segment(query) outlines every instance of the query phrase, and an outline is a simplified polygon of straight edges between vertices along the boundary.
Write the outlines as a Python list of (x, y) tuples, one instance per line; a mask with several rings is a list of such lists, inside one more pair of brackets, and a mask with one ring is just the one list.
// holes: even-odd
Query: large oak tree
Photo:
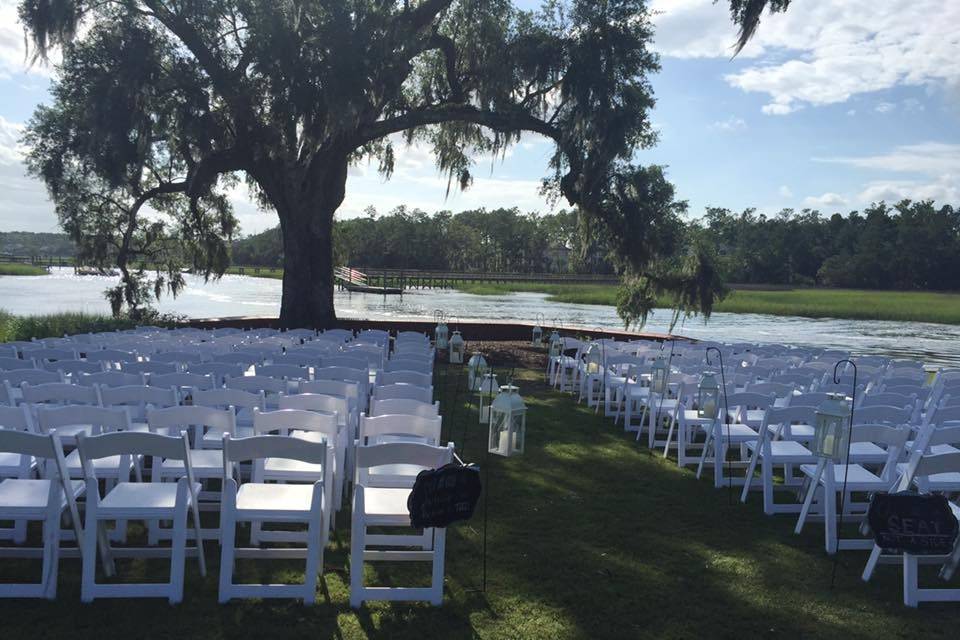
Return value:
[[(438, 167), (459, 188), (469, 187), (473, 155), (501, 153), (525, 134), (542, 135), (554, 143), (543, 190), (579, 208), (582, 219), (603, 229), (617, 248), (626, 276), (641, 282), (641, 294), (626, 297), (643, 308), (651, 291), (676, 293), (684, 310), (710, 312), (718, 282), (701, 264), (701, 251), (680, 249), (674, 229), (681, 206), (659, 167), (633, 166), (634, 153), (657, 140), (647, 115), (654, 103), (648, 76), (659, 68), (650, 46), (654, 34), (645, 0), (546, 0), (539, 12), (518, 11), (509, 0), (22, 0), (19, 13), (39, 57), (57, 46), (65, 58), (53, 107), (39, 113), (31, 127), (37, 164), (56, 201), (61, 169), (109, 191), (121, 190), (127, 208), (156, 199), (160, 207), (201, 228), (199, 237), (212, 238), (231, 227), (221, 191), (224, 176), (242, 176), (263, 202), (278, 214), (284, 245), (284, 275), (280, 322), (285, 326), (328, 326), (333, 323), (332, 222), (344, 198), (349, 165), (371, 157), (388, 176), (404, 142), (430, 145)], [(767, 0), (731, 0), (732, 17), (742, 28), (740, 47), (754, 30)], [(88, 92), (79, 109), (69, 96), (82, 95), (86, 82), (110, 87), (100, 100)], [(56, 131), (61, 144), (44, 143), (44, 131)], [(772, 0), (771, 9), (784, 9), (788, 0)]]

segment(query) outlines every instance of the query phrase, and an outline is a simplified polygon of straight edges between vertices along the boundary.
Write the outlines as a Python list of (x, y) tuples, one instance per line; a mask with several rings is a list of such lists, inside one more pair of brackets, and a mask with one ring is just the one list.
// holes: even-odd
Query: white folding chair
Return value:
[[(370, 472), (378, 467), (398, 465), (417, 467), (424, 469), (438, 468), (453, 460), (453, 443), (441, 447), (412, 443), (394, 443), (358, 447), (356, 454), (356, 472), (352, 514), (350, 580), (350, 603), (352, 608), (359, 608), (363, 602), (382, 600), (427, 601), (436, 606), (442, 605), (443, 593), (445, 541), (446, 528), (425, 529), (419, 534), (399, 534), (369, 533), (368, 528), (410, 528), (410, 518), (407, 501), (416, 476), (411, 476), (406, 486), (382, 486), (378, 481), (379, 474)], [(431, 583), (429, 587), (399, 587), (365, 586), (364, 561), (417, 561), (431, 563)]]
[(422, 387), (428, 387), (432, 386), (433, 378), (431, 374), (408, 370), (392, 371), (380, 372), (377, 377), (377, 384), (383, 386), (393, 384), (411, 384)]
[[(281, 459), (329, 468), (329, 449), (325, 441), (305, 442), (282, 436), (259, 436), (233, 440), (228, 435), (223, 439), (224, 471), (221, 522), (221, 560), (219, 586), (219, 602), (224, 603), (234, 598), (298, 598), (308, 605), (315, 602), (318, 576), (323, 571), (323, 553), (328, 537), (326, 519), (330, 507), (326, 496), (324, 479), (318, 479), (311, 484), (266, 484), (261, 473), (264, 461)], [(238, 584), (233, 582), (234, 562), (236, 557), (274, 559), (307, 558), (303, 584)], [(306, 543), (306, 548), (263, 549), (258, 542), (252, 542), (256, 547), (240, 548), (235, 547), (236, 525), (241, 522), (261, 523), (304, 524), (308, 528), (302, 537)], [(235, 464), (248, 461), (254, 463), (251, 482), (240, 483)]]
[[(788, 426), (798, 425), (811, 426), (815, 419), (815, 409), (811, 407), (789, 407), (779, 408), (771, 407), (766, 413), (765, 419), (758, 432), (759, 440), (747, 442), (746, 446), (751, 455), (741, 495), (741, 502), (746, 502), (753, 483), (755, 471), (758, 463), (761, 471), (760, 478), (763, 494), (763, 508), (766, 515), (777, 513), (795, 513), (799, 511), (800, 505), (795, 501), (788, 504), (778, 504), (775, 500), (775, 489), (798, 492), (802, 491), (802, 480), (794, 477), (793, 469), (803, 464), (816, 464), (819, 460), (802, 442), (782, 437)], [(783, 483), (779, 485), (774, 484), (774, 469), (782, 466), (784, 475)]]
[[(331, 448), (330, 466), (324, 467), (293, 460), (268, 458), (261, 469), (263, 480), (286, 483), (309, 483), (323, 479), (328, 492), (327, 499), (329, 524), (335, 527), (335, 513), (340, 510), (345, 482), (345, 456), (347, 448), (347, 434), (337, 423), (336, 416), (300, 409), (282, 409), (275, 411), (255, 413), (255, 435), (283, 435), (313, 442), (326, 441)], [(284, 540), (283, 532), (261, 531), (260, 526), (255, 524), (251, 539)]]
[[(21, 455), (10, 452), (0, 452), (0, 482), (7, 478), (30, 479), (41, 469), (36, 458), (28, 455)], [(0, 430), (6, 430), (30, 433), (37, 433), (34, 418), (25, 404), (18, 407), (0, 406)], [(0, 527), (0, 539), (13, 539), (16, 544), (22, 544), (26, 541), (27, 531), (27, 520), (16, 520), (12, 528), (6, 529)]]
[(400, 383), (374, 387), (373, 392), (373, 398), (377, 400), (394, 399), (406, 399), (429, 403), (433, 401), (433, 387), (421, 387), (416, 385)]
[(116, 370), (112, 370), (102, 372), (82, 375), (74, 378), (75, 383), (80, 385), (87, 386), (113, 387), (145, 385), (145, 379), (143, 375), (123, 372)]
[[(42, 557), (41, 579), (39, 583), (0, 583), (0, 598), (45, 598), (53, 600), (56, 596), (61, 536), (61, 519), (65, 512), (69, 515), (76, 540), (82, 545), (83, 535), (76, 500), (84, 491), (84, 482), (72, 482), (67, 477), (61, 444), (55, 434), (43, 435), (10, 429), (0, 429), (0, 457), (9, 454), (19, 458), (48, 460), (53, 463), (48, 479), (10, 478), (0, 481), (0, 520), (11, 520), (15, 522), (39, 521), (43, 523), (42, 548), (12, 548), (0, 547), (0, 557)], [(26, 540), (14, 540), (19, 545)]]
[(114, 387), (100, 387), (101, 404), (105, 407), (123, 408), (130, 415), (131, 423), (130, 429), (136, 431), (149, 431), (146, 416), (148, 408), (165, 408), (179, 405), (179, 395), (174, 387), (169, 388), (155, 387), (143, 384)]
[(370, 417), (394, 414), (430, 417), (439, 415), (439, 400), (431, 404), (415, 400), (401, 399), (388, 399), (384, 400), (372, 399), (370, 407)]
[[(231, 409), (224, 410), (193, 405), (148, 410), (147, 419), (150, 432), (162, 434), (177, 435), (182, 432), (192, 432), (193, 446), (190, 451), (192, 474), (199, 482), (222, 479), (223, 459), (222, 451), (218, 448), (207, 448), (210, 441), (203, 436), (211, 431), (221, 438), (223, 433), (228, 433), (232, 436), (236, 436), (235, 415)], [(184, 462), (178, 458), (165, 459), (151, 469), (151, 479), (162, 481), (178, 480), (184, 476)], [(219, 510), (220, 491), (202, 490), (197, 495), (199, 510), (213, 511)], [(171, 533), (152, 522), (150, 529), (150, 544)], [(219, 531), (215, 529), (202, 529), (203, 535), (211, 539), (219, 539)]]
[[(816, 503), (816, 512), (824, 517), (825, 548), (830, 555), (841, 549), (870, 549), (870, 541), (861, 539), (837, 539), (837, 496), (845, 487), (844, 516), (862, 517), (867, 505), (853, 503), (850, 498), (852, 493), (870, 493), (888, 490), (894, 481), (898, 461), (910, 432), (908, 426), (874, 425), (856, 425), (850, 428), (851, 460), (838, 462), (822, 457), (816, 465), (810, 464), (801, 465), (800, 470), (808, 479), (808, 487), (795, 529), (795, 534), (800, 534), (811, 510)], [(877, 475), (861, 464), (854, 462), (853, 452), (856, 443), (867, 443), (874, 446), (881, 445), (885, 446), (885, 458)]]
[[(181, 602), (183, 597), (188, 511), (191, 517), (197, 546), (195, 550), (202, 577), (207, 575), (202, 543), (197, 495), (201, 486), (194, 481), (187, 433), (171, 436), (131, 431), (107, 433), (77, 439), (86, 480), (86, 509), (83, 536), (81, 601), (92, 602), (95, 598), (166, 597), (172, 605)], [(155, 548), (114, 548), (110, 546), (103, 522), (121, 522), (129, 520), (156, 521), (172, 521), (172, 543), (170, 549), (170, 579), (167, 583), (103, 584), (96, 581), (98, 547), (105, 575), (110, 578), (116, 574), (114, 558), (119, 556), (140, 557), (155, 557), (163, 551)], [(175, 483), (163, 483), (155, 476), (152, 482), (120, 482), (102, 496), (93, 460), (114, 457), (152, 457), (154, 470), (164, 462), (180, 460), (183, 476)]]

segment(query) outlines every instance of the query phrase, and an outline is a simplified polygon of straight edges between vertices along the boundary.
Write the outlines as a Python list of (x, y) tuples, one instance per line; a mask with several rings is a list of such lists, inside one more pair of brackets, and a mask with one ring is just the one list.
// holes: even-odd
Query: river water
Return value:
[[(715, 313), (706, 324), (702, 319), (691, 319), (673, 329), (678, 335), (729, 342), (771, 342), (845, 349), (857, 354), (876, 354), (919, 359), (931, 364), (960, 366), (960, 326), (929, 323), (800, 318), (751, 314)], [(488, 319), (500, 321), (534, 321), (537, 313), (543, 313), (548, 323), (595, 328), (623, 328), (613, 307), (547, 302), (545, 294), (521, 293), (493, 296), (478, 296), (450, 290), (410, 290), (402, 296), (385, 296), (336, 292), (335, 301), (337, 315), (346, 318), (389, 319), (428, 319), (437, 308), (464, 319)], [(102, 291), (118, 279), (112, 277), (76, 276), (71, 268), (54, 268), (48, 276), (0, 276), (0, 309), (21, 315), (72, 311), (110, 313)], [(188, 287), (175, 299), (165, 295), (158, 305), (160, 310), (196, 318), (238, 316), (276, 316), (279, 312), (281, 281), (228, 274), (216, 282), (204, 283), (202, 277), (187, 275)], [(665, 333), (669, 328), (670, 311), (657, 310), (645, 329)]]

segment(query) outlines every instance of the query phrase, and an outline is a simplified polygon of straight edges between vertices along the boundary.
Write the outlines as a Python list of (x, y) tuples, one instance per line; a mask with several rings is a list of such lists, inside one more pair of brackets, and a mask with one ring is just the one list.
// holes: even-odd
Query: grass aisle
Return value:
[[(453, 527), (448, 536), (445, 604), (439, 609), (420, 604), (372, 604), (355, 613), (348, 605), (349, 513), (340, 513), (337, 536), (325, 553), (325, 585), (314, 608), (284, 601), (243, 601), (225, 606), (217, 605), (218, 552), (215, 544), (207, 543), (208, 578), (198, 577), (195, 560), (188, 560), (184, 603), (172, 609), (166, 602), (146, 600), (79, 602), (79, 560), (62, 560), (58, 601), (0, 601), (5, 637), (87, 637), (226, 638), (249, 637), (317, 638), (672, 638), (837, 637), (845, 638), (954, 637), (960, 618), (957, 605), (926, 605), (918, 613), (900, 605), (900, 571), (883, 566), (872, 584), (859, 581), (865, 553), (844, 552), (835, 590), (829, 591), (831, 562), (823, 551), (822, 528), (812, 525), (802, 537), (792, 535), (792, 516), (763, 517), (759, 504), (728, 504), (727, 494), (659, 456), (651, 456), (618, 428), (569, 398), (546, 389), (540, 370), (521, 370), (517, 380), (529, 408), (526, 455), (514, 459), (491, 458), (487, 594), (469, 591), (480, 585), (480, 508), (471, 522)], [(486, 434), (463, 395), (465, 372), (439, 367), (437, 383), (445, 417), (445, 438), (460, 441), (466, 427), (466, 459), (480, 463)], [(269, 563), (241, 561), (237, 568), (244, 579), (280, 580), (301, 577), (300, 562)], [(367, 578), (427, 580), (426, 572), (409, 566), (367, 567)], [(166, 576), (164, 561), (127, 565), (126, 571)], [(20, 562), (2, 559), (0, 573), (7, 582)]]

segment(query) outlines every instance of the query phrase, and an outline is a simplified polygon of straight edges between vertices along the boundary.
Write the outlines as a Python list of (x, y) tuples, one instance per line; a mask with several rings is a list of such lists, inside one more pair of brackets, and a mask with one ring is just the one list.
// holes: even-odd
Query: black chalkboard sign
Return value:
[(456, 521), (469, 519), (473, 513), (481, 492), (481, 483), (479, 470), (476, 466), (451, 463), (437, 469), (421, 471), (417, 477), (407, 503), (411, 524), (414, 528), (437, 527), (445, 527)]
[(928, 555), (945, 555), (952, 552), (958, 533), (958, 522), (943, 495), (923, 495), (912, 492), (902, 492), (894, 494), (875, 494), (871, 501), (868, 514), (868, 521), (877, 544), (886, 552), (904, 552)]

